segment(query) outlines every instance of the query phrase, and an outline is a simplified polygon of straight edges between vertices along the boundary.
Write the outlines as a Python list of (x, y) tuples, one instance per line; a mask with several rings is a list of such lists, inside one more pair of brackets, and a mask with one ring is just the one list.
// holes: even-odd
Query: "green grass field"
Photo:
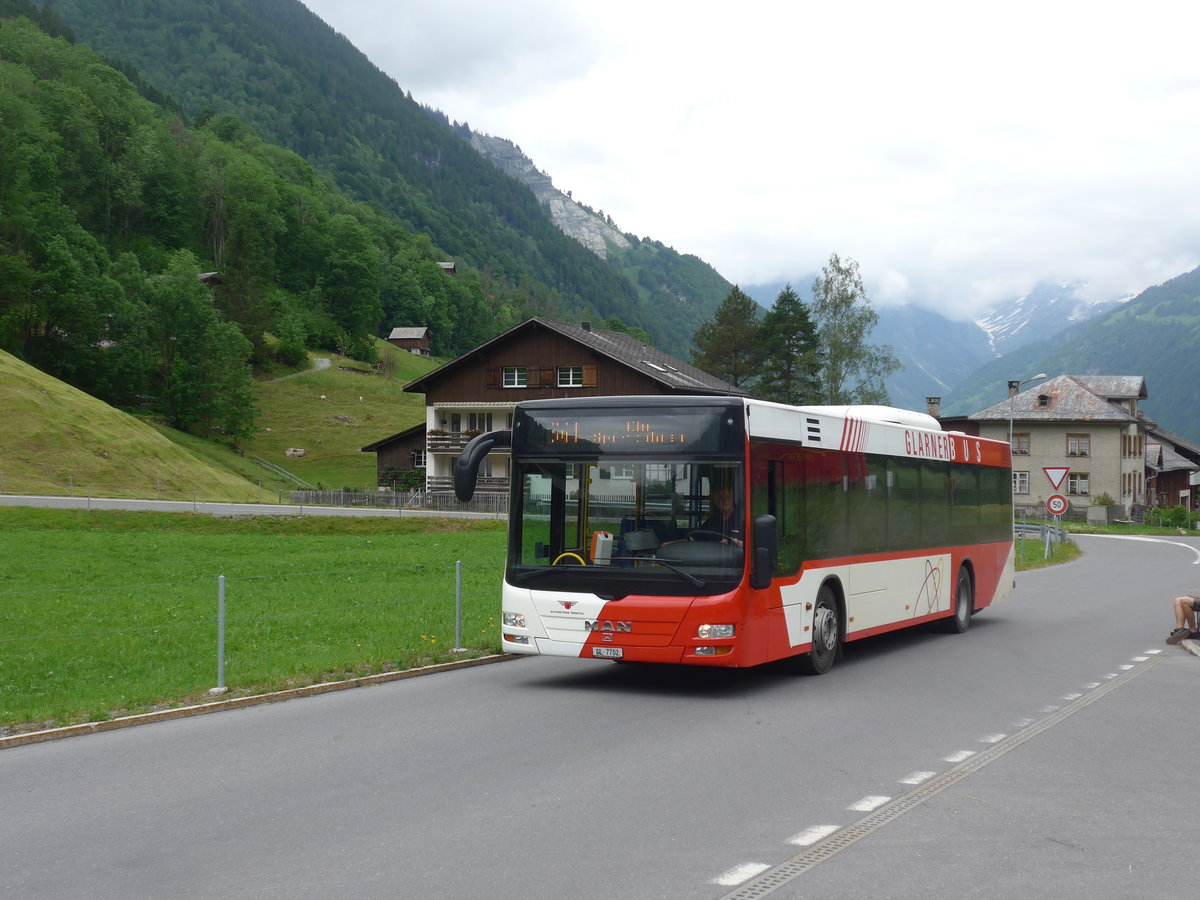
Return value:
[(217, 576), (226, 578), (226, 684), (234, 696), (418, 666), (463, 657), (454, 651), (456, 561), (463, 561), (462, 644), (475, 655), (499, 650), (499, 593), (505, 536), (503, 522), (424, 519), (271, 518), (226, 519), (183, 514), (0, 508), (0, 733), (89, 721), (202, 700), (217, 682)]
[[(425, 416), (424, 395), (403, 392), (403, 386), (438, 365), (437, 361), (402, 352), (380, 341), (381, 373), (354, 361), (330, 355), (328, 369), (298, 373), (281, 381), (268, 377), (255, 383), (256, 433), (237, 448), (218, 438), (204, 440), (173, 429), (150, 417), (142, 419), (113, 408), (0, 351), (0, 399), (6, 414), (0, 418), (0, 493), (149, 498), (275, 503), (296, 485), (255, 462), (256, 456), (284, 469), (315, 486), (375, 490), (376, 454), (361, 452), (361, 447), (422, 422)], [(303, 448), (306, 456), (298, 459), (285, 455), (288, 448)]]

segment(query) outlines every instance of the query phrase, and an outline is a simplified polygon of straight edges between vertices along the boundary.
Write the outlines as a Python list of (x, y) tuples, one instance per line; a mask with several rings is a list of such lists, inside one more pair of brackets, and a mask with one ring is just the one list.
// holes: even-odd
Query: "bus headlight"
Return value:
[(721, 638), (732, 638), (735, 634), (735, 624), (703, 624), (698, 627), (697, 633), (697, 637), (702, 639)]
[(526, 620), (523, 614), (508, 612), (503, 612), (502, 617), (503, 625), (513, 627), (522, 628), (526, 628)]

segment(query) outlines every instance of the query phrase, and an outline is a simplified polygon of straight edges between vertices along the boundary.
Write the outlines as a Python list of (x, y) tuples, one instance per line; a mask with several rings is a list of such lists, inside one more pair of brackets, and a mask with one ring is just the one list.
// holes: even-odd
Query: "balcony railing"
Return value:
[[(435, 453), (452, 453), (461, 454), (467, 444), (478, 434), (458, 433), (440, 435), (427, 434), (427, 451)], [(501, 453), (508, 453), (508, 447), (495, 447), (492, 452)]]
[[(476, 493), (507, 493), (509, 489), (509, 479), (505, 477), (480, 476), (476, 482)], [(429, 493), (440, 492), (453, 492), (453, 477), (430, 476), (427, 480), (427, 489)]]

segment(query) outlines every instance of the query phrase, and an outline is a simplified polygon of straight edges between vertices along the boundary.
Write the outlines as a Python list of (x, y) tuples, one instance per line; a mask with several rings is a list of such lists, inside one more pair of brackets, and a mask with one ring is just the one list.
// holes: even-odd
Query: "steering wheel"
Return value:
[(688, 540), (692, 540), (697, 535), (703, 535), (710, 536), (719, 541), (727, 540), (732, 541), (736, 540), (732, 535), (728, 535), (720, 532), (704, 529), (696, 529), (688, 532)]
[(564, 561), (571, 564), (586, 565), (585, 560), (576, 553), (568, 551), (560, 554), (550, 565), (555, 566)]

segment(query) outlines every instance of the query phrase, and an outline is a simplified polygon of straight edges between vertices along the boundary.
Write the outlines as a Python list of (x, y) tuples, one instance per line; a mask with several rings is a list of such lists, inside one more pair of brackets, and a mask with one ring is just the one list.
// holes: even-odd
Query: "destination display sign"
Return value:
[(588, 454), (617, 455), (624, 453), (702, 453), (737, 452), (740, 447), (740, 421), (723, 409), (680, 411), (630, 410), (626, 412), (609, 410), (581, 410), (577, 413), (560, 410), (531, 412), (519, 409), (514, 420), (513, 435), (514, 450), (518, 453), (564, 455)]

